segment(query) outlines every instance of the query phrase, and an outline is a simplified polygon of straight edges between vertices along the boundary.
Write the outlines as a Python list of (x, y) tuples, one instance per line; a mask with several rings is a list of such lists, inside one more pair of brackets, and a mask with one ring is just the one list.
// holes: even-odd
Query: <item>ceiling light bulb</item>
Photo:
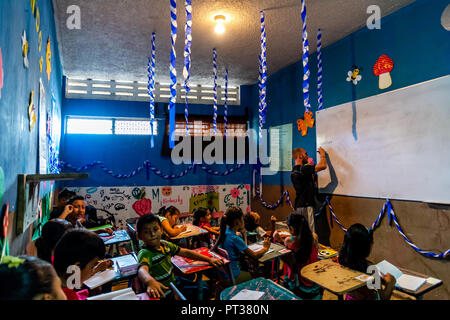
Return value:
[(225, 19), (226, 19), (224, 15), (216, 15), (214, 18), (215, 22), (216, 20), (216, 25), (214, 30), (215, 30), (216, 33), (220, 34), (224, 33), (225, 29), (224, 22), (225, 24)]
[(220, 34), (224, 33), (225, 29), (224, 25), (222, 24), (224, 23), (218, 23), (215, 28), (216, 29), (214, 29), (216, 33)]

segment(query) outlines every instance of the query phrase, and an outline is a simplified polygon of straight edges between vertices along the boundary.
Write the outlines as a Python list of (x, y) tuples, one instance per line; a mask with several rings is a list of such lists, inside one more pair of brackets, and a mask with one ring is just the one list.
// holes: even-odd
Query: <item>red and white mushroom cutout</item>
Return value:
[(375, 76), (379, 76), (379, 88), (381, 89), (385, 89), (392, 85), (392, 80), (390, 75), (390, 71), (392, 71), (394, 65), (393, 61), (389, 56), (385, 55), (381, 55), (378, 59), (373, 68), (373, 72)]

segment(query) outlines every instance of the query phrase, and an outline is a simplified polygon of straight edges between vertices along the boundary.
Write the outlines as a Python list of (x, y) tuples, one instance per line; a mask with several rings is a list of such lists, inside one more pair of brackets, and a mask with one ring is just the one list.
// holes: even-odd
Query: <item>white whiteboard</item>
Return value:
[(436, 203), (450, 203), (450, 75), (408, 87), (322, 110), (316, 113), (317, 137), (317, 147), (322, 146), (328, 153), (328, 168), (318, 174), (319, 189), (321, 193), (329, 193), (341, 195), (420, 201)]

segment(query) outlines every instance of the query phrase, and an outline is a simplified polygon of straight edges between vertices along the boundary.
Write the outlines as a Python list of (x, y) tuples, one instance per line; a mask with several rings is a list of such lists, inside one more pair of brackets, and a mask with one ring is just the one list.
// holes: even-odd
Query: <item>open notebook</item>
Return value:
[(426, 279), (411, 275), (405, 274), (396, 267), (390, 263), (384, 260), (379, 263), (376, 266), (382, 275), (389, 273), (396, 279), (396, 287), (399, 288), (415, 291), (423, 285), (426, 281)]
[[(250, 249), (255, 252), (255, 251), (259, 251), (259, 250), (263, 249), (263, 245), (256, 243), (253, 244), (247, 247)], [(267, 254), (274, 251), (274, 249), (273, 248), (269, 248), (267, 252), (264, 254)]]
[(120, 290), (103, 294), (87, 298), (87, 300), (139, 300), (139, 299), (131, 288), (127, 288)]

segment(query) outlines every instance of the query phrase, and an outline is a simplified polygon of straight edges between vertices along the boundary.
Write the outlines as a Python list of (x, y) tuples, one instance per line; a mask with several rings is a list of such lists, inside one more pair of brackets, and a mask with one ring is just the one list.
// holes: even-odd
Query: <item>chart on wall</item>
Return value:
[(98, 208), (98, 215), (101, 216), (105, 210), (113, 214), (119, 227), (124, 227), (126, 219), (149, 213), (157, 213), (162, 206), (175, 206), (183, 213), (192, 212), (195, 208), (202, 207), (206, 207), (213, 211), (224, 211), (231, 206), (236, 206), (241, 208), (245, 212), (250, 211), (250, 184), (242, 184), (238, 185), (201, 185), (179, 186), (150, 186), (128, 187), (96, 187), (68, 188), (85, 198), (86, 204)]

